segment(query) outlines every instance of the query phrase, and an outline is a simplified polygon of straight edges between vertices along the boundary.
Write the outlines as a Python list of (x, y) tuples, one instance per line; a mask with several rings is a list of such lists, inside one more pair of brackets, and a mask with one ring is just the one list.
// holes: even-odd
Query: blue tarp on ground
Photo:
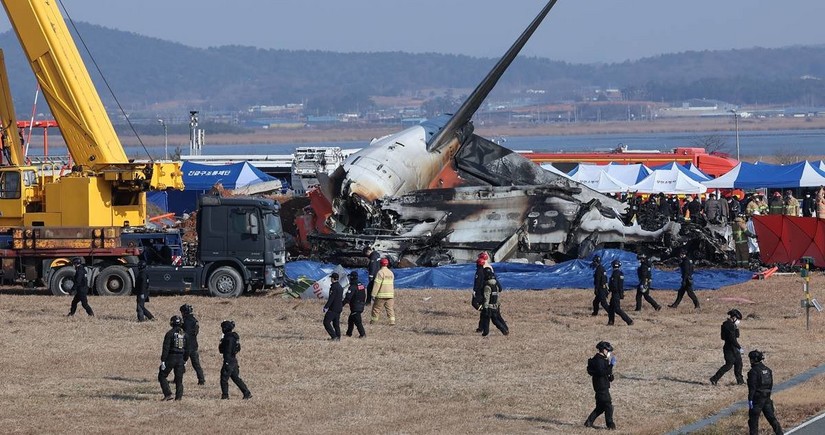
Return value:
[[(572, 260), (552, 266), (510, 263), (494, 263), (493, 267), (503, 287), (509, 289), (543, 290), (561, 288), (572, 288), (593, 289), (593, 271), (590, 266), (592, 256), (584, 260)], [(472, 289), (475, 268), (475, 264), (445, 265), (434, 268), (407, 268), (393, 269), (396, 287), (404, 289), (421, 289), (432, 288), (455, 289)], [(697, 269), (694, 274), (694, 286), (695, 290), (706, 289), (718, 289), (722, 287), (741, 283), (752, 279), (752, 272), (742, 270), (716, 269), (701, 270)], [(635, 254), (619, 250), (598, 250), (592, 255), (601, 255), (603, 263), (610, 274), (610, 263), (615, 259), (622, 261), (626, 289), (634, 289), (638, 283), (636, 271), (639, 264)], [(309, 261), (287, 262), (286, 273), (289, 278), (296, 279), (302, 275), (314, 280), (321, 278), (332, 272), (335, 265)], [(674, 271), (664, 271), (653, 267), (653, 289), (679, 289), (681, 279), (678, 269)], [(357, 269), (361, 282), (366, 282), (367, 276), (365, 269)]]

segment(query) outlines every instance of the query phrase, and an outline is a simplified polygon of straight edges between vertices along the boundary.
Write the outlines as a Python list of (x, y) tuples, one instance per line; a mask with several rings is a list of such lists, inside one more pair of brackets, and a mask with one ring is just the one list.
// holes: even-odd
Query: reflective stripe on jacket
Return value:
[(374, 285), (372, 291), (372, 298), (394, 298), (394, 273), (386, 267), (381, 267), (375, 276)]

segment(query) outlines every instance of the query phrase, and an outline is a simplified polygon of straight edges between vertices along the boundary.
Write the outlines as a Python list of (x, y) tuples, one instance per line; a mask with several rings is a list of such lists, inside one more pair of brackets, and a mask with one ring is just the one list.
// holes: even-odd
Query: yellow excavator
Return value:
[(49, 227), (116, 227), (143, 226), (146, 222), (146, 194), (147, 190), (183, 189), (182, 174), (179, 162), (158, 162), (138, 163), (129, 161), (67, 27), (55, 0), (2, 0), (5, 10), (65, 141), (74, 164), (71, 170), (61, 176), (59, 168), (36, 168), (25, 164), (17, 131), (12, 101), (4, 64), (0, 77), (0, 112), (3, 146), (10, 164), (0, 168), (0, 226)]

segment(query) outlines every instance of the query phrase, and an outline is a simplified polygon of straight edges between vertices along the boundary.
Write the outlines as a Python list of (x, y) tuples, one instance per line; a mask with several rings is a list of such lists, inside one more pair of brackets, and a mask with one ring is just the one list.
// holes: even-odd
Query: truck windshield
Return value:
[(264, 221), (265, 229), (267, 234), (280, 234), (282, 231), (281, 221), (279, 215), (274, 214), (270, 213), (266, 213), (264, 216)]

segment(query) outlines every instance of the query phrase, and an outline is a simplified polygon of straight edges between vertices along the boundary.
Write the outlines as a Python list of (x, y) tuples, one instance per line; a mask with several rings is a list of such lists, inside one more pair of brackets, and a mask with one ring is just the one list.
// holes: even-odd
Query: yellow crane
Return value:
[(40, 170), (24, 164), (14, 118), (14, 111), (4, 64), (0, 79), (0, 117), (2, 122), (3, 144), (8, 150), (11, 166), (0, 168), (0, 226), (89, 227), (109, 227), (142, 226), (146, 223), (146, 190), (183, 189), (182, 174), (179, 163), (161, 162), (138, 163), (129, 161), (57, 5), (56, 0), (2, 0), (5, 10), (65, 141), (75, 165), (69, 173), (62, 176), (55, 172), (58, 168)]

